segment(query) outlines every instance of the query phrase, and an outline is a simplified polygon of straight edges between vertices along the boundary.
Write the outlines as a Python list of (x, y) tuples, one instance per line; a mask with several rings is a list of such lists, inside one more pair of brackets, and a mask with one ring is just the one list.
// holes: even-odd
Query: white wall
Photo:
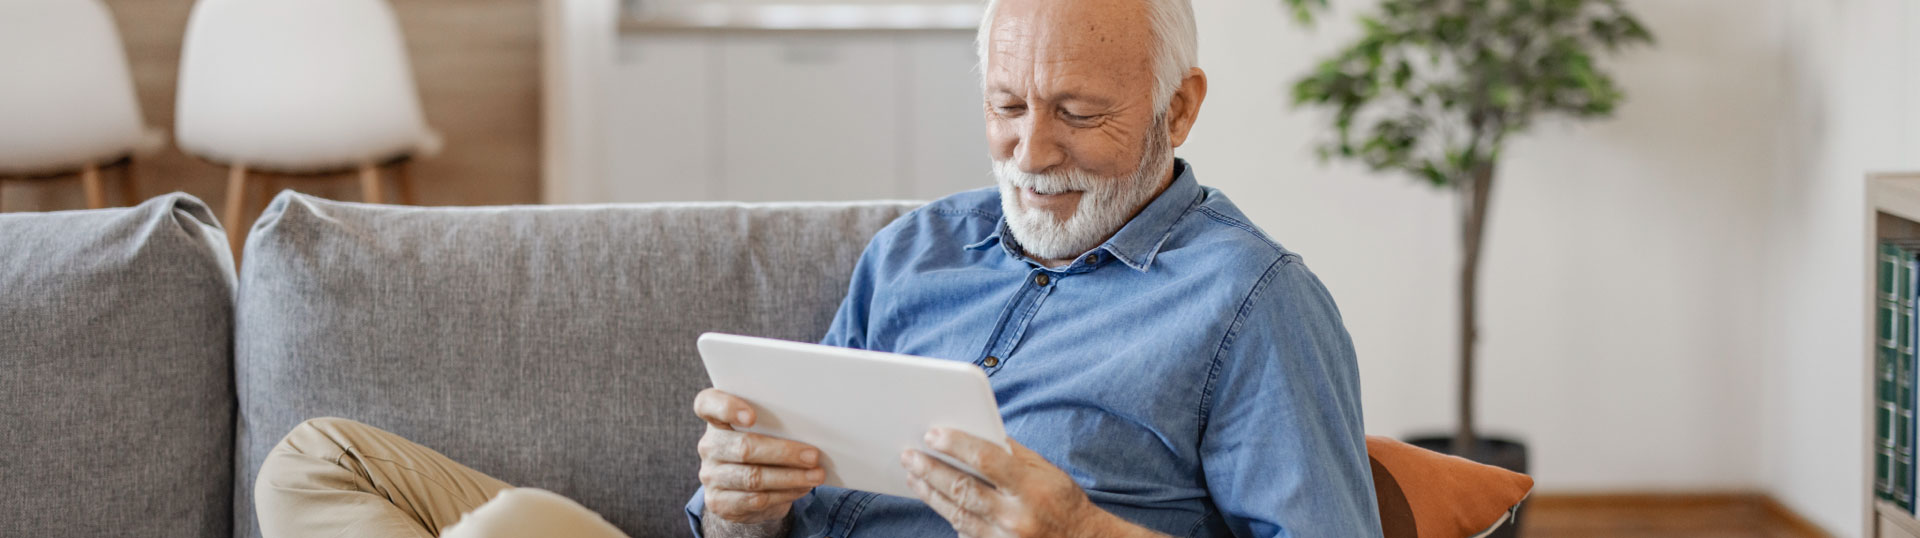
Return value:
[[(1782, 96), (1770, 81), (1779, 78), (1782, 41), (1773, 4), (1739, 0), (1633, 3), (1661, 40), (1657, 49), (1634, 50), (1613, 65), (1631, 99), (1614, 120), (1590, 124), (1549, 123), (1515, 143), (1499, 173), (1484, 276), (1482, 418), (1485, 429), (1529, 441), (1541, 492), (1757, 489), (1757, 333), (1764, 201), (1779, 143), (1771, 126), (1781, 120)], [(1222, 188), (1280, 241), (1301, 253), (1335, 293), (1361, 354), (1368, 430), (1390, 436), (1446, 428), (1452, 420), (1457, 239), (1449, 196), (1404, 177), (1372, 177), (1350, 166), (1322, 167), (1307, 148), (1324, 127), (1323, 119), (1288, 107), (1285, 88), (1352, 28), (1346, 9), (1315, 36), (1290, 27), (1276, 2), (1198, 2), (1204, 66), (1213, 88), (1185, 154), (1195, 162), (1203, 181)]]
[(1764, 369), (1760, 474), (1770, 492), (1817, 523), (1844, 536), (1859, 536), (1867, 514), (1865, 395), (1866, 295), (1864, 175), (1871, 171), (1920, 170), (1920, 82), (1920, 41), (1911, 35), (1920, 28), (1920, 8), (1901, 0), (1849, 0), (1834, 2), (1788, 2), (1790, 49), (1783, 59), (1783, 83), (1791, 97), (1780, 137), (1785, 148), (1768, 203), (1766, 260), (1767, 316), (1762, 327)]
[(603, 119), (610, 104), (608, 74), (613, 63), (615, 38), (619, 9), (615, 0), (541, 0), (542, 149), (541, 200), (547, 203), (579, 203), (605, 201), (607, 171), (605, 154), (608, 147)]

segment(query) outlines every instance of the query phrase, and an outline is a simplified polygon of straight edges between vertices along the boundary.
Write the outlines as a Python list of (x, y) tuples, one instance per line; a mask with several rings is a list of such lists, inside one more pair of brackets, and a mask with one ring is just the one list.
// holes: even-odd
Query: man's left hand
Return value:
[(974, 468), (993, 484), (987, 484), (950, 465), (914, 450), (904, 451), (900, 461), (909, 474), (909, 485), (922, 500), (947, 520), (961, 536), (979, 538), (1076, 537), (1111, 535), (1107, 526), (1119, 520), (1092, 504), (1083, 490), (1068, 475), (1036, 453), (1008, 438), (1011, 453), (979, 437), (940, 427), (926, 434), (926, 445)]

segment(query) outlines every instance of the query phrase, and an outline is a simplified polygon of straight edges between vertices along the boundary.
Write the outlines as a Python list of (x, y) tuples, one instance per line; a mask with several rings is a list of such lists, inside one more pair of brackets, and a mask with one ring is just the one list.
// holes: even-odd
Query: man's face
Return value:
[(1172, 154), (1166, 116), (1153, 101), (1153, 39), (1143, 3), (1136, 0), (1004, 0), (996, 11), (996, 21), (988, 40), (985, 88), (987, 134), (1005, 211), (1019, 244), (1033, 256), (1049, 259), (1071, 258), (1095, 247), (1123, 225), (1165, 185)]

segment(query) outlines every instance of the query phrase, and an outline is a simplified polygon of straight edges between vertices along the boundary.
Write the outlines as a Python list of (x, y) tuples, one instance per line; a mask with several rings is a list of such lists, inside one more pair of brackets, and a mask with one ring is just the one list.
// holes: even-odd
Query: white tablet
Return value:
[(708, 332), (699, 338), (697, 346), (714, 387), (747, 401), (756, 411), (756, 424), (746, 431), (803, 442), (821, 449), (826, 485), (914, 498), (907, 484), (908, 475), (899, 462), (901, 452), (916, 448), (977, 476), (969, 467), (926, 449), (922, 436), (933, 427), (951, 428), (986, 439), (1006, 449), (1004, 428), (993, 393), (983, 371), (969, 363)]

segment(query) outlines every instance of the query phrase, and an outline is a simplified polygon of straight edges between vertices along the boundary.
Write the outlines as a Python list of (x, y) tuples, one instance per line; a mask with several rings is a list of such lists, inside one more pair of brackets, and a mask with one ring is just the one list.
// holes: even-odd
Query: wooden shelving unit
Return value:
[(1877, 538), (1920, 538), (1920, 520), (1896, 505), (1875, 498), (1872, 490), (1875, 443), (1874, 409), (1877, 404), (1874, 389), (1875, 355), (1878, 344), (1875, 332), (1876, 320), (1879, 244), (1884, 239), (1920, 240), (1920, 173), (1885, 173), (1869, 175), (1867, 189), (1868, 220), (1867, 266), (1865, 313), (1866, 341), (1864, 357), (1867, 375), (1862, 381), (1864, 400), (1861, 406), (1866, 435), (1862, 473), (1870, 489), (1861, 493), (1869, 500), (1867, 513), (1863, 514), (1865, 536)]

